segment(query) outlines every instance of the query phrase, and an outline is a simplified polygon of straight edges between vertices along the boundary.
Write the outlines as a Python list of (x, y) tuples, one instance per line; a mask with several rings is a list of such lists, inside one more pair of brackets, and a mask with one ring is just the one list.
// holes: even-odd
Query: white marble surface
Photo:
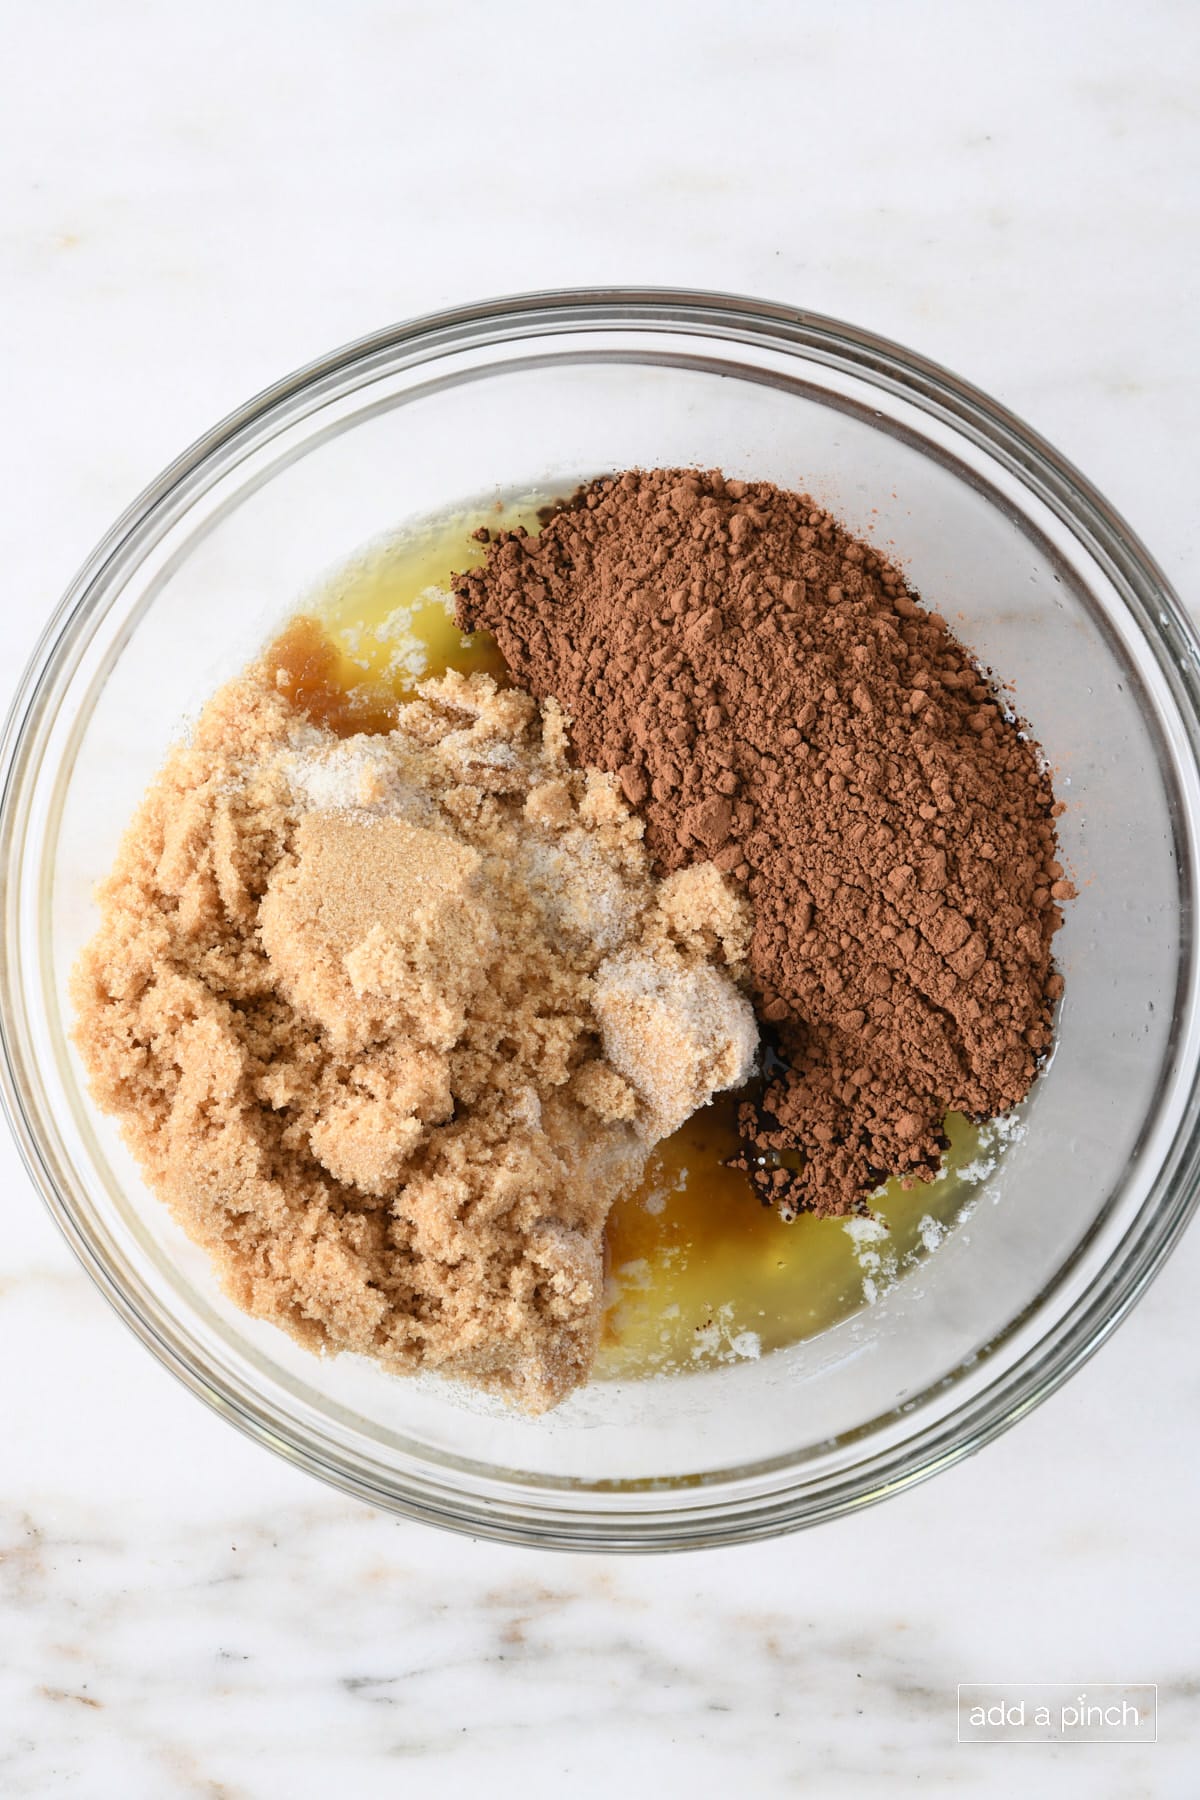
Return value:
[[(840, 314), (910, 342), (993, 390), (1083, 465), (1146, 537), (1186, 596), (1197, 596), (1197, 83), (1200, 13), (1188, 0), (847, 3), (611, 0), (603, 7), (508, 4), (64, 4), (6, 8), (0, 91), (2, 345), (0, 687), (7, 684), (73, 569), (113, 516), (180, 446), (271, 377), (385, 320), (488, 293), (593, 280), (729, 287)], [(1195, 1311), (1200, 1235), (1194, 1231), (1132, 1320), (1069, 1388), (977, 1460), (870, 1514), (769, 1546), (631, 1563), (519, 1553), (402, 1525), (333, 1495), (242, 1440), (170, 1380), (120, 1326), (74, 1266), (5, 1141), (0, 1150), (0, 1792), (141, 1800), (392, 1792), (601, 1793), (893, 1794), (1193, 1796), (1200, 1786)], [(1160, 1682), (1160, 1743), (1147, 1748), (955, 1748), (954, 1683), (998, 1679)]]

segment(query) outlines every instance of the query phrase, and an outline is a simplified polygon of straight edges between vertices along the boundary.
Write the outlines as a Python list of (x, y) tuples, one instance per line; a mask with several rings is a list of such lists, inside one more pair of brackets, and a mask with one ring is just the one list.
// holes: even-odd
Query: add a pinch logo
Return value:
[(1120, 1743), (1157, 1741), (1157, 1686), (1153, 1684), (958, 1684), (958, 1742), (965, 1743), (1035, 1742), (1044, 1743)]

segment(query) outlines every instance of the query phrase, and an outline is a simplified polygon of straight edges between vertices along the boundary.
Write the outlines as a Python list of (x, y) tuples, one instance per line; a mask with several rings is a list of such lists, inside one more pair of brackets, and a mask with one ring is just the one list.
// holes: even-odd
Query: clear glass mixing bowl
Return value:
[[(1187, 1221), (1197, 1196), (1197, 976), (1193, 934), (1198, 815), (1198, 641), (1149, 556), (1100, 496), (1048, 446), (988, 398), (918, 356), (848, 326), (782, 307), (715, 295), (603, 290), (494, 301), (394, 328), (332, 354), (257, 398), (171, 465), (99, 545), (60, 606), (26, 674), (6, 731), (1, 829), (4, 874), (3, 1094), (31, 1173), (86, 1268), (156, 1355), (232, 1422), (304, 1467), (377, 1505), (469, 1532), (549, 1546), (649, 1550), (753, 1538), (826, 1518), (893, 1493), (976, 1449), (1039, 1402), (1092, 1352), (1142, 1292)], [(902, 558), (916, 586), (1014, 690), (1058, 775), (1065, 852), (1081, 891), (1057, 944), (1068, 982), (1055, 1055), (1027, 1104), (1024, 1125), (963, 1226), (883, 1298), (812, 1340), (736, 1366), (630, 1383), (598, 1382), (540, 1422), (455, 1397), (434, 1380), (400, 1381), (355, 1358), (317, 1359), (232, 1307), (88, 1100), (68, 1034), (65, 977), (94, 920), (91, 892), (162, 753), (217, 685), (244, 665), (320, 577), (396, 526), (518, 491), (561, 492), (602, 470), (670, 464), (708, 466), (805, 489)]]

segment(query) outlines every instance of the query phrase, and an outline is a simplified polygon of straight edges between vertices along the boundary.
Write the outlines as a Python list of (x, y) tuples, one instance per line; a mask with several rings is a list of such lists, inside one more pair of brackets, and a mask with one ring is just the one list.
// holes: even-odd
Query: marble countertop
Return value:
[[(1188, 3), (946, 2), (612, 1), (601, 10), (538, 4), (293, 3), (78, 7), (10, 8), (0, 86), (0, 293), (5, 321), (0, 689), (7, 689), (74, 568), (114, 516), (180, 447), (266, 381), (383, 321), (491, 293), (595, 281), (729, 288), (840, 315), (912, 344), (996, 393), (1084, 467), (1146, 539), (1189, 602), (1200, 596), (1197, 292), (1200, 12)], [(0, 1792), (165, 1800), (405, 1792), (522, 1794), (842, 1794), (1055, 1792), (1101, 1800), (1196, 1794), (1200, 1715), (1197, 1411), (1200, 1233), (1193, 1231), (1131, 1320), (1065, 1391), (975, 1460), (868, 1514), (773, 1544), (669, 1559), (555, 1557), (459, 1540), (380, 1516), (321, 1487), (242, 1439), (185, 1393), (123, 1329), (71, 1260), (5, 1138), (0, 1153), (6, 1224), (0, 1239)], [(959, 1681), (1158, 1682), (1157, 1745), (1038, 1748), (955, 1744)]]

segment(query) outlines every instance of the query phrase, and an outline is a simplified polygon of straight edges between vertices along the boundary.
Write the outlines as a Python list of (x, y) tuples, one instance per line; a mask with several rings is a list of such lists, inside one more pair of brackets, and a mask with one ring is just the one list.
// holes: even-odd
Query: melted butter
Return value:
[(625, 1379), (752, 1358), (817, 1335), (877, 1299), (922, 1259), (968, 1206), (982, 1151), (990, 1148), (993, 1138), (954, 1114), (945, 1123), (950, 1146), (936, 1180), (907, 1189), (892, 1180), (874, 1201), (871, 1219), (820, 1219), (805, 1215), (786, 1225), (758, 1199), (745, 1174), (724, 1165), (737, 1146), (733, 1097), (721, 1097), (654, 1150), (641, 1185), (616, 1204), (606, 1228), (613, 1290), (597, 1375)]
[[(494, 641), (486, 632), (463, 634), (454, 623), (450, 576), (482, 563), (486, 546), (472, 535), (481, 522), (477, 513), (375, 548), (340, 572), (270, 647), (278, 689), (316, 722), (342, 735), (390, 730), (402, 705), (413, 697), (418, 682), (454, 669), (464, 673), (483, 672), (503, 682), (506, 668)], [(489, 528), (537, 527), (536, 509), (514, 505), (486, 518)]]
[[(815, 1335), (876, 1300), (927, 1254), (970, 1204), (973, 1182), (1003, 1146), (1003, 1133), (950, 1115), (945, 1128), (951, 1144), (937, 1180), (905, 1190), (893, 1180), (873, 1202), (870, 1220), (800, 1218), (788, 1225), (762, 1205), (744, 1173), (725, 1166), (736, 1146), (733, 1099), (726, 1096), (698, 1113), (653, 1152), (641, 1184), (614, 1206), (607, 1229), (611, 1294), (596, 1377), (630, 1379), (753, 1358)], [(271, 648), (278, 687), (315, 721), (341, 734), (388, 730), (420, 681), (453, 669), (504, 678), (504, 664), (488, 633), (463, 634), (454, 624), (450, 576), (482, 562), (486, 547), (471, 535), (477, 527), (538, 529), (535, 501), (483, 516), (472, 513), (379, 547), (345, 568), (288, 627)]]

